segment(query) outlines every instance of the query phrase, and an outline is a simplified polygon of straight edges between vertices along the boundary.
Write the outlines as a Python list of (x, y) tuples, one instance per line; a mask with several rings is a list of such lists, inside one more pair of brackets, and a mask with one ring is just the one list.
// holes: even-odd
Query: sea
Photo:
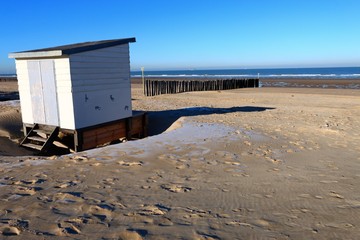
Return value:
[[(270, 68), (248, 69), (209, 69), (173, 70), (144, 70), (144, 76), (149, 77), (161, 77), (165, 78), (169, 77), (171, 78), (175, 77), (184, 78), (254, 78), (282, 79), (288, 79), (359, 79), (360, 81), (360, 67), (338, 67), (316, 68)], [(139, 71), (131, 71), (131, 77), (141, 77), (143, 72)], [(0, 77), (16, 77), (16, 73), (4, 74), (0, 73)]]
[[(267, 87), (309, 87), (332, 88), (341, 88), (360, 89), (360, 67), (327, 67), (325, 68), (270, 68), (248, 69), (200, 69), (178, 70), (144, 70), (144, 76), (150, 78), (177, 78), (182, 79), (211, 78), (218, 79), (241, 78), (260, 78), (260, 86)], [(131, 71), (131, 77), (142, 77), (142, 71)], [(16, 74), (0, 74), (0, 81), (2, 77), (16, 77)], [(338, 81), (324, 81), (329, 79)], [(315, 80), (313, 81), (304, 81), (301, 80)]]
[[(251, 69), (217, 69), (199, 70), (195, 69), (189, 70), (172, 70), (150, 71), (144, 70), (144, 76), (149, 77), (168, 78), (166, 77), (193, 78), (253, 78), (284, 79), (333, 79), (360, 79), (360, 67), (329, 67), (325, 68), (285, 68)], [(131, 77), (142, 77), (142, 71), (131, 71)]]

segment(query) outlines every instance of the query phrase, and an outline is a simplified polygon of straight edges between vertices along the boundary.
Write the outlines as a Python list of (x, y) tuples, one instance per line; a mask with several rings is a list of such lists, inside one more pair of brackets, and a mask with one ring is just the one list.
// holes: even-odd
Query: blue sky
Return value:
[(4, 0), (1, 4), (0, 24), (2, 33), (0, 40), (0, 73), (15, 73), (14, 59), (9, 59), (7, 53), (88, 41), (133, 37), (138, 41), (130, 45), (132, 70), (139, 70), (142, 65), (148, 70), (228, 68), (261, 68), (294, 67), (360, 66), (360, 0), (203, 0), (133, 0), (103, 1), (77, 0)]

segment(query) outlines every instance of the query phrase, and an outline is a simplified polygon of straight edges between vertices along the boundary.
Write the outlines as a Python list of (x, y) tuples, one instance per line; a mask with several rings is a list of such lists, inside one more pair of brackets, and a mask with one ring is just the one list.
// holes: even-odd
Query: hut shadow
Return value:
[(180, 118), (183, 117), (197, 116), (201, 115), (222, 114), (240, 112), (246, 112), (244, 113), (253, 112), (260, 112), (268, 110), (272, 110), (276, 108), (267, 107), (245, 106), (240, 107), (222, 108), (199, 107), (195, 107), (180, 109), (160, 111), (156, 111), (148, 112), (148, 135), (151, 136), (163, 133), (165, 131), (175, 122)]

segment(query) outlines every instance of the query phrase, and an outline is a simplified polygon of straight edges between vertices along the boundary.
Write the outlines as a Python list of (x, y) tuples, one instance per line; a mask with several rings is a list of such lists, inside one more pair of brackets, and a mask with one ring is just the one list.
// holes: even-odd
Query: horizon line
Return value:
[[(332, 66), (312, 67), (251, 67), (245, 68), (247, 67), (239, 68), (232, 67), (228, 68), (224, 67), (225, 68), (211, 68), (213, 67), (205, 68), (195, 68), (180, 68), (158, 69), (150, 68), (146, 71), (187, 71), (216, 70), (251, 70), (270, 69), (317, 69), (336, 68), (360, 68), (360, 64), (359, 66)], [(134, 69), (130, 69), (130, 71), (137, 71), (141, 72), (141, 68), (138, 69), (140, 70)]]
[[(232, 67), (228, 68), (210, 68), (212, 67), (206, 68), (186, 68), (170, 69), (172, 68), (166, 69), (155, 69), (151, 68), (148, 70), (144, 69), (149, 72), (150, 71), (193, 71), (214, 70), (256, 70), (277, 69), (316, 69), (337, 68), (360, 68), (360, 64), (359, 66), (332, 66), (312, 67), (263, 67), (235, 68)], [(16, 72), (11, 73), (7, 72), (0, 72), (0, 76), (3, 75), (17, 75)], [(130, 72), (141, 72), (141, 71), (140, 67), (139, 70), (135, 69), (130, 69)]]

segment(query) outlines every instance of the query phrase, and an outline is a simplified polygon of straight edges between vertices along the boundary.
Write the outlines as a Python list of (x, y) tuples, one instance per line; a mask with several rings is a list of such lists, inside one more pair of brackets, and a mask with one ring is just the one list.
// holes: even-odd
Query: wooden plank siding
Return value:
[(57, 100), (59, 115), (59, 123), (60, 121), (59, 127), (67, 129), (75, 129), (75, 120), (73, 102), (72, 91), (72, 87), (69, 58), (54, 58), (55, 71), (55, 75), (58, 101)]
[(23, 123), (32, 124), (34, 123), (34, 121), (32, 109), (32, 105), (30, 89), (29, 77), (28, 75), (27, 60), (16, 60), (16, 69), (18, 82), (18, 86), (20, 99), (20, 103)]
[(81, 53), (70, 55), (70, 62), (72, 82), (73, 86), (76, 87), (75, 91), (81, 91), (81, 87), (97, 85), (97, 89), (101, 90), (103, 87), (107, 89), (110, 87), (104, 85), (114, 85), (115, 88), (120, 88), (119, 83), (129, 83), (126, 87), (130, 86), (130, 65), (128, 44)]
[(127, 130), (125, 121), (121, 121), (121, 122), (106, 126), (98, 128), (94, 130), (90, 130), (83, 132), (83, 143), (82, 147), (83, 149), (87, 149), (95, 147), (127, 136)]
[(131, 117), (132, 112), (131, 99), (130, 71), (129, 48), (128, 43), (117, 46), (69, 55), (69, 60), (71, 76), (74, 111), (76, 116), (75, 123), (75, 128), (78, 129), (120, 119)]
[(122, 138), (127, 138), (129, 141), (133, 136), (140, 137), (147, 137), (147, 113), (143, 112), (135, 114), (131, 117), (124, 119), (99, 125), (77, 130), (75, 134), (76, 135), (74, 144), (76, 147), (75, 151), (81, 151), (97, 147), (98, 146), (103, 145)]

